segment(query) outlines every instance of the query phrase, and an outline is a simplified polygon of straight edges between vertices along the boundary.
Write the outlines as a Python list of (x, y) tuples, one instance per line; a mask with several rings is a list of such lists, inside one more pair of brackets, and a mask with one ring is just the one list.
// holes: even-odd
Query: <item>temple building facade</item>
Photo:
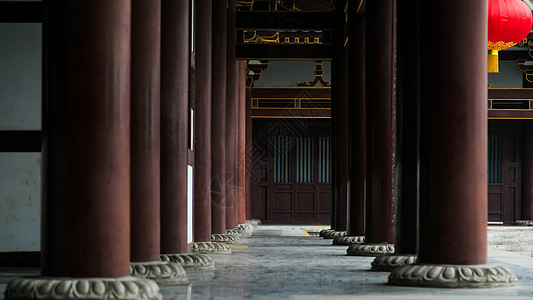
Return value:
[[(0, 261), (1, 266), (40, 266), (40, 276), (14, 279), (7, 287), (4, 299), (34, 299), (42, 291), (54, 294), (66, 285), (80, 300), (113, 295), (120, 299), (160, 299), (159, 285), (187, 284), (189, 273), (216, 269), (209, 254), (231, 254), (231, 244), (250, 236), (257, 224), (330, 225), (330, 229), (320, 233), (347, 247), (348, 256), (376, 256), (376, 268), (390, 268), (389, 284), (402, 286), (461, 287), (488, 287), (512, 285), (517, 279), (512, 270), (487, 264), (487, 225), (533, 225), (533, 32), (511, 48), (499, 52), (499, 73), (487, 73), (487, 1), (325, 0), (82, 0), (0, 1)], [(425, 280), (446, 264), (459, 280)], [(393, 269), (381, 255), (399, 257), (403, 265)], [(116, 286), (129, 287), (118, 297)], [(101, 291), (84, 286), (102, 286)]]

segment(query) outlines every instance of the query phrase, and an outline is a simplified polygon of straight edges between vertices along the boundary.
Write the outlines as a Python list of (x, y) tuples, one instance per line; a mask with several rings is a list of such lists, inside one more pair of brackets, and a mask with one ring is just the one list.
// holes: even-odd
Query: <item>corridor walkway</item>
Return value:
[[(395, 287), (386, 285), (388, 273), (368, 271), (373, 258), (345, 256), (347, 246), (331, 246), (331, 240), (306, 235), (302, 228), (312, 231), (318, 231), (323, 228), (300, 226), (260, 226), (255, 229), (252, 237), (243, 240), (240, 246), (232, 247), (232, 256), (212, 255), (217, 264), (217, 270), (192, 283), (188, 289), (192, 299), (293, 299), (297, 300), (310, 299), (448, 299), (533, 299), (533, 258), (497, 251), (489, 251), (490, 263), (509, 267), (515, 272), (519, 280), (517, 286), (510, 288), (468, 290)], [(177, 288), (161, 287), (166, 299), (179, 299)]]
[[(307, 236), (307, 231), (317, 231), (326, 227), (298, 226), (260, 226), (255, 229), (252, 237), (243, 239), (241, 243), (232, 247), (233, 255), (211, 255), (218, 268), (213, 272), (190, 274), (191, 283), (187, 286), (162, 286), (161, 291), (167, 300), (189, 299), (293, 299), (297, 300), (314, 299), (458, 299), (533, 299), (533, 258), (497, 251), (489, 251), (489, 263), (510, 267), (518, 276), (518, 285), (510, 288), (466, 290), (395, 287), (386, 285), (388, 273), (368, 271), (373, 258), (345, 256), (347, 246), (331, 246), (331, 241), (314, 236)], [(7, 282), (15, 276), (34, 275), (37, 271), (18, 269), (14, 270), (0, 269), (0, 284), (1, 300)]]

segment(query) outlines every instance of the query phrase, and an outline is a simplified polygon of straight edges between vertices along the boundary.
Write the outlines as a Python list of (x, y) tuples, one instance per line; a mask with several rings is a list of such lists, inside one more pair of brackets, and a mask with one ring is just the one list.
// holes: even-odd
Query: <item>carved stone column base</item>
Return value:
[(417, 257), (416, 255), (402, 254), (393, 254), (391, 255), (385, 255), (376, 257), (372, 263), (372, 270), (379, 271), (391, 271), (398, 267), (414, 264), (416, 263)]
[(347, 250), (347, 256), (379, 256), (388, 254), (392, 254), (395, 252), (395, 248), (393, 244), (383, 243), (379, 244), (355, 244), (350, 246)]
[(447, 288), (487, 288), (507, 286), (511, 286), (516, 283), (517, 278), (513, 272), (507, 268), (487, 265), (444, 265), (422, 264), (413, 264), (394, 269), (389, 276), (388, 284), (395, 285), (424, 287)]
[(226, 230), (226, 234), (231, 235), (237, 236), (240, 237), (246, 237), (246, 232), (242, 231), (243, 230), (230, 229), (228, 230)]
[(235, 228), (230, 230), (226, 230), (226, 234), (232, 235), (236, 235), (242, 237), (250, 237), (252, 234), (253, 230), (253, 226), (244, 224), (239, 224), (241, 225), (237, 225)]
[(347, 231), (337, 231), (334, 230), (330, 231), (324, 232), (323, 238), (326, 239), (334, 239), (334, 238), (346, 236)]
[(251, 226), (255, 227), (262, 224), (262, 222), (260, 220), (256, 219), (251, 219), (253, 220), (248, 220), (244, 221), (247, 223), (245, 224), (253, 225)]
[(215, 242), (197, 242), (193, 243), (193, 252), (197, 253), (210, 254), (231, 254), (231, 251), (227, 244), (223, 243)]
[(240, 224), (235, 227), (242, 228), (249, 231), (253, 231), (254, 227), (253, 229), (253, 225), (245, 223), (244, 224)]
[(240, 224), (235, 227), (236, 230), (241, 230), (245, 232), (247, 237), (251, 236), (253, 232), (254, 228), (252, 225), (248, 224)]
[(361, 244), (365, 242), (365, 237), (363, 236), (344, 236), (340, 237), (337, 237), (333, 239), (333, 241), (332, 245), (338, 246), (336, 245), (343, 246), (349, 246), (355, 244)]
[(324, 237), (324, 235), (328, 232), (333, 232), (336, 230), (330, 229), (324, 229), (319, 232), (319, 237)]
[(231, 244), (239, 242), (241, 239), (238, 235), (224, 234), (212, 234), (211, 239), (212, 242), (221, 242), (229, 244)]
[(162, 295), (156, 282), (151, 280), (133, 277), (113, 278), (70, 278), (48, 277), (29, 277), (27, 278), (18, 278), (11, 281), (7, 286), (4, 296), (6, 300), (29, 299), (120, 299), (134, 300), (136, 299), (149, 300), (162, 300)]
[(189, 281), (187, 274), (183, 267), (179, 264), (172, 262), (157, 261), (153, 262), (130, 262), (130, 275), (134, 277), (149, 279), (153, 280), (161, 285), (172, 285), (187, 284)]
[(164, 254), (160, 255), (161, 259), (164, 261), (178, 263), (184, 268), (186, 272), (190, 272), (211, 271), (215, 269), (214, 263), (212, 261), (210, 257), (204, 254), (194, 253), (188, 253), (184, 254)]
[(517, 220), (515, 223), (516, 225), (527, 226), (533, 226), (533, 220)]

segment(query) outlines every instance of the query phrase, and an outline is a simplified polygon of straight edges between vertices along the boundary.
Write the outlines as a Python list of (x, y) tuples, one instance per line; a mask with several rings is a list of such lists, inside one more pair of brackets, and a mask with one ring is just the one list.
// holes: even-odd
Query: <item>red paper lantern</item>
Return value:
[(490, 51), (488, 61), (488, 68), (489, 72), (498, 72), (498, 51), (508, 48), (522, 41), (529, 33), (533, 24), (533, 19), (530, 8), (520, 0), (488, 0), (488, 50)]

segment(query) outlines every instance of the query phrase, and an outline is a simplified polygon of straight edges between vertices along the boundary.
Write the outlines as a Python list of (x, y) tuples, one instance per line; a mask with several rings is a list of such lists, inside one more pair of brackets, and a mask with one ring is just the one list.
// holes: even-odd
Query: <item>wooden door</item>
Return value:
[[(254, 145), (254, 175), (259, 179), (254, 186), (254, 216), (268, 223), (291, 224), (326, 224), (330, 221), (331, 205), (330, 169), (329, 128), (322, 122), (314, 122), (306, 121), (305, 130), (293, 131), (279, 130), (275, 122), (269, 124), (259, 121), (254, 123), (254, 133), (261, 130), (261, 126), (265, 126), (261, 132), (265, 133), (265, 128), (269, 133), (260, 138), (260, 134), (255, 135)], [(291, 121), (284, 120), (284, 126), (294, 126)], [(268, 135), (268, 140), (263, 137)]]
[(520, 141), (519, 128), (515, 121), (496, 121), (489, 121), (488, 150), (488, 222), (494, 224), (504, 224), (509, 225), (513, 224), (519, 215), (518, 206), (518, 202), (520, 198), (520, 147), (518, 147)]

